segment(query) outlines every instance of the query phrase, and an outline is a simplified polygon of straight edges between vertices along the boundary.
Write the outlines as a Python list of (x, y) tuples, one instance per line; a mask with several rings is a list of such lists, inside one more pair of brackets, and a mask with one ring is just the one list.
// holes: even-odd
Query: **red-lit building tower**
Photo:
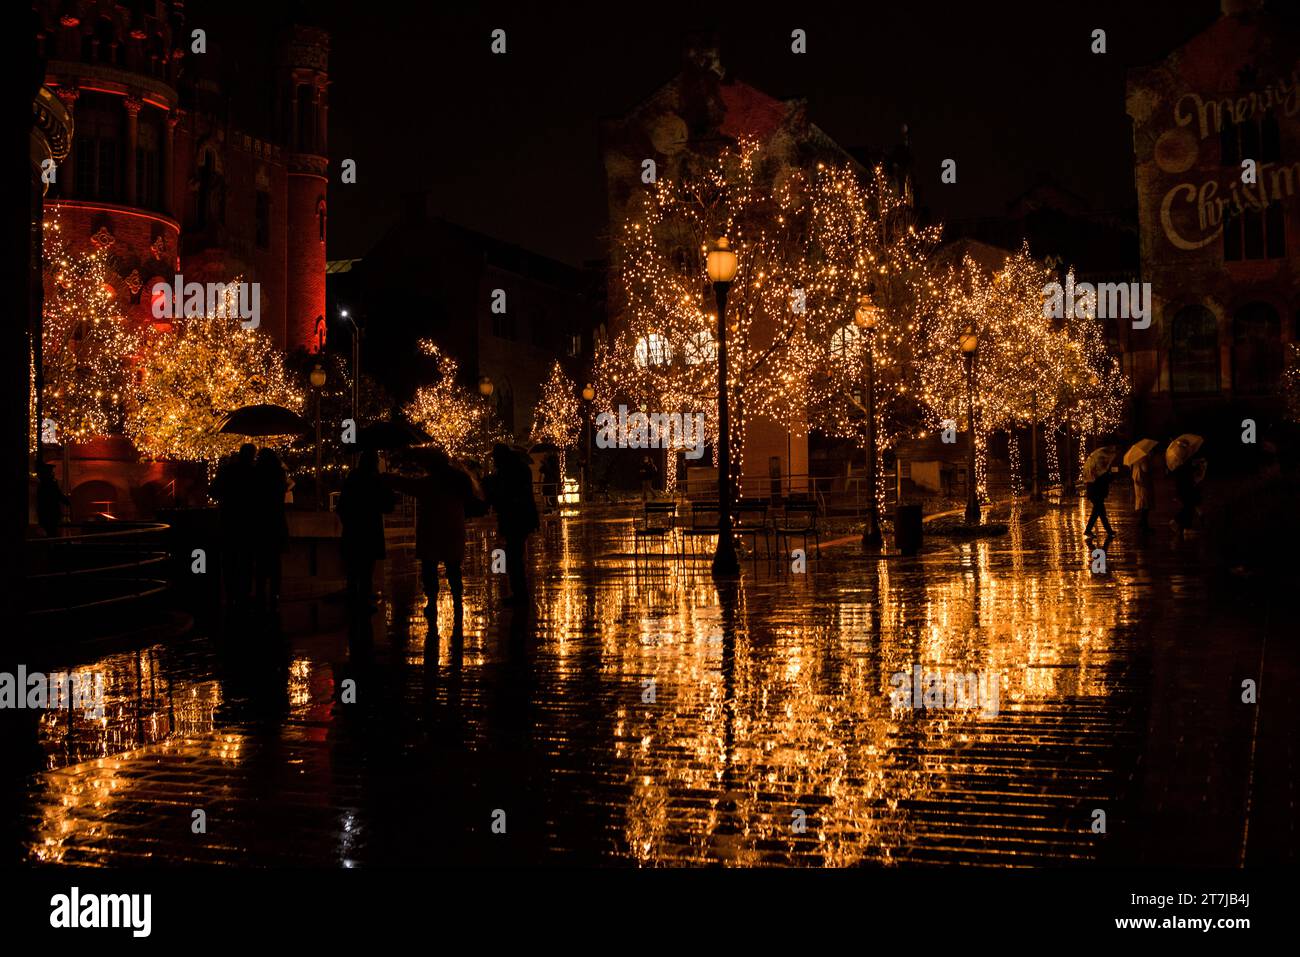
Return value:
[[(149, 290), (159, 281), (227, 282), (239, 276), (260, 286), (260, 330), (283, 349), (317, 346), (317, 319), (325, 315), (325, 251), (328, 34), (315, 28), (286, 24), (264, 59), (251, 58), (244, 47), (236, 80), (257, 95), (240, 99), (224, 86), (236, 57), (223, 54), (223, 43), (248, 43), (248, 37), (225, 37), (205, 18), (191, 17), (183, 0), (37, 0), (37, 53), (46, 62), (45, 83), (74, 119), (73, 143), (45, 197), (45, 219), (57, 218), (72, 250), (106, 249), (110, 285), (125, 315), (139, 322), (153, 322)], [(72, 450), (68, 479), (76, 516), (111, 501), (117, 514), (128, 516), (149, 510), (139, 488), (164, 479), (158, 466), (138, 462), (125, 439), (115, 438)], [(250, 76), (249, 63), (265, 63), (266, 75)], [(203, 30), (201, 53), (195, 30)]]

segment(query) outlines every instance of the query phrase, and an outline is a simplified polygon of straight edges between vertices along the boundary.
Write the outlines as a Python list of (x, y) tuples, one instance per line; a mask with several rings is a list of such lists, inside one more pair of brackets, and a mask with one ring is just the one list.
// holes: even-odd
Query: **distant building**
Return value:
[[(527, 441), (537, 400), (553, 361), (560, 360), (577, 385), (586, 374), (602, 291), (593, 279), (593, 270), (571, 266), (445, 221), (427, 212), (426, 196), (410, 197), (405, 215), (362, 258), (329, 264), (330, 331), (346, 339), (350, 331), (336, 320), (345, 307), (363, 329), (362, 372), (381, 370), (383, 382), (399, 401), (406, 401), (427, 375), (427, 364), (416, 348), (417, 339), (429, 338), (458, 361), (464, 386), (474, 389), (482, 375), (492, 379), (494, 401), (502, 421), (518, 440)], [(494, 296), (504, 311), (493, 312)]]
[[(1140, 229), (1141, 279), (1152, 284), (1154, 303), (1152, 327), (1143, 331), (1121, 323), (1142, 426), (1148, 431), (1239, 429), (1240, 414), (1250, 413), (1271, 420), (1281, 412), (1279, 393), (1286, 346), (1297, 341), (1300, 309), (1300, 35), (1293, 5), (1224, 0), (1222, 18), (1157, 63), (1129, 72), (1126, 109), (1132, 120)], [(1245, 160), (1254, 160), (1254, 183), (1245, 182)]]

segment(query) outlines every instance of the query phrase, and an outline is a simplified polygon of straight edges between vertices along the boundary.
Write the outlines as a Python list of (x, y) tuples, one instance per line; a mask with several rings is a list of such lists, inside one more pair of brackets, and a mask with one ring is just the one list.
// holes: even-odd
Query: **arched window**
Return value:
[(859, 347), (859, 343), (862, 333), (854, 324), (847, 324), (831, 334), (830, 349), (832, 356), (840, 358), (848, 357), (856, 353)]
[(319, 241), (323, 244), (326, 239), (326, 205), (324, 199), (318, 199), (317, 210), (318, 221)]
[(1180, 310), (1173, 318), (1171, 330), (1170, 374), (1171, 391), (1177, 393), (1215, 392), (1219, 387), (1219, 354), (1217, 320), (1208, 309), (1200, 305), (1190, 305)]
[(647, 337), (642, 337), (635, 346), (635, 361), (638, 367), (645, 368), (651, 365), (666, 365), (671, 359), (671, 349), (666, 338), (657, 333), (652, 333)]
[(1265, 302), (1253, 302), (1238, 310), (1233, 320), (1232, 382), (1234, 392), (1244, 394), (1266, 394), (1275, 391), (1282, 375), (1283, 355), (1281, 344), (1281, 320), (1276, 310)]
[(712, 333), (706, 329), (699, 332), (688, 338), (685, 348), (684, 358), (687, 365), (696, 365), (711, 362), (716, 358), (716, 344)]

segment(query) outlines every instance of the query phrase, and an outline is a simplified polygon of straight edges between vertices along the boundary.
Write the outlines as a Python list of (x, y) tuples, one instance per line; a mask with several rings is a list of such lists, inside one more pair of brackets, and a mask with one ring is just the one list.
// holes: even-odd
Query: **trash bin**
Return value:
[(895, 509), (894, 522), (895, 546), (901, 554), (908, 556), (915, 555), (919, 552), (922, 541), (922, 511), (920, 505), (899, 504)]

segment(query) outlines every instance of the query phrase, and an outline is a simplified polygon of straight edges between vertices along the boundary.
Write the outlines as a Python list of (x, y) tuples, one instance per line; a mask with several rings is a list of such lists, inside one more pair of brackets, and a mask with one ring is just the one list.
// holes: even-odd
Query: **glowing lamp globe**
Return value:
[(854, 315), (854, 322), (857, 327), (866, 331), (873, 331), (879, 320), (882, 310), (875, 305), (869, 294), (860, 295)]
[(582, 397), (585, 401), (590, 402), (594, 400), (595, 394), (594, 388), (591, 384), (587, 384), (582, 391)]
[(326, 383), (326, 373), (322, 365), (317, 363), (311, 371), (310, 376), (310, 382), (313, 388), (320, 389)]
[(738, 265), (736, 254), (729, 247), (729, 242), (726, 237), (720, 237), (707, 253), (706, 263), (709, 279), (715, 283), (730, 283), (735, 277)]
[(494, 384), (489, 376), (483, 375), (478, 379), (478, 386), (480, 394), (485, 397), (490, 397), (494, 390)]
[(960, 348), (963, 354), (968, 355), (973, 355), (977, 351), (978, 345), (978, 337), (972, 328), (968, 328), (960, 337)]

